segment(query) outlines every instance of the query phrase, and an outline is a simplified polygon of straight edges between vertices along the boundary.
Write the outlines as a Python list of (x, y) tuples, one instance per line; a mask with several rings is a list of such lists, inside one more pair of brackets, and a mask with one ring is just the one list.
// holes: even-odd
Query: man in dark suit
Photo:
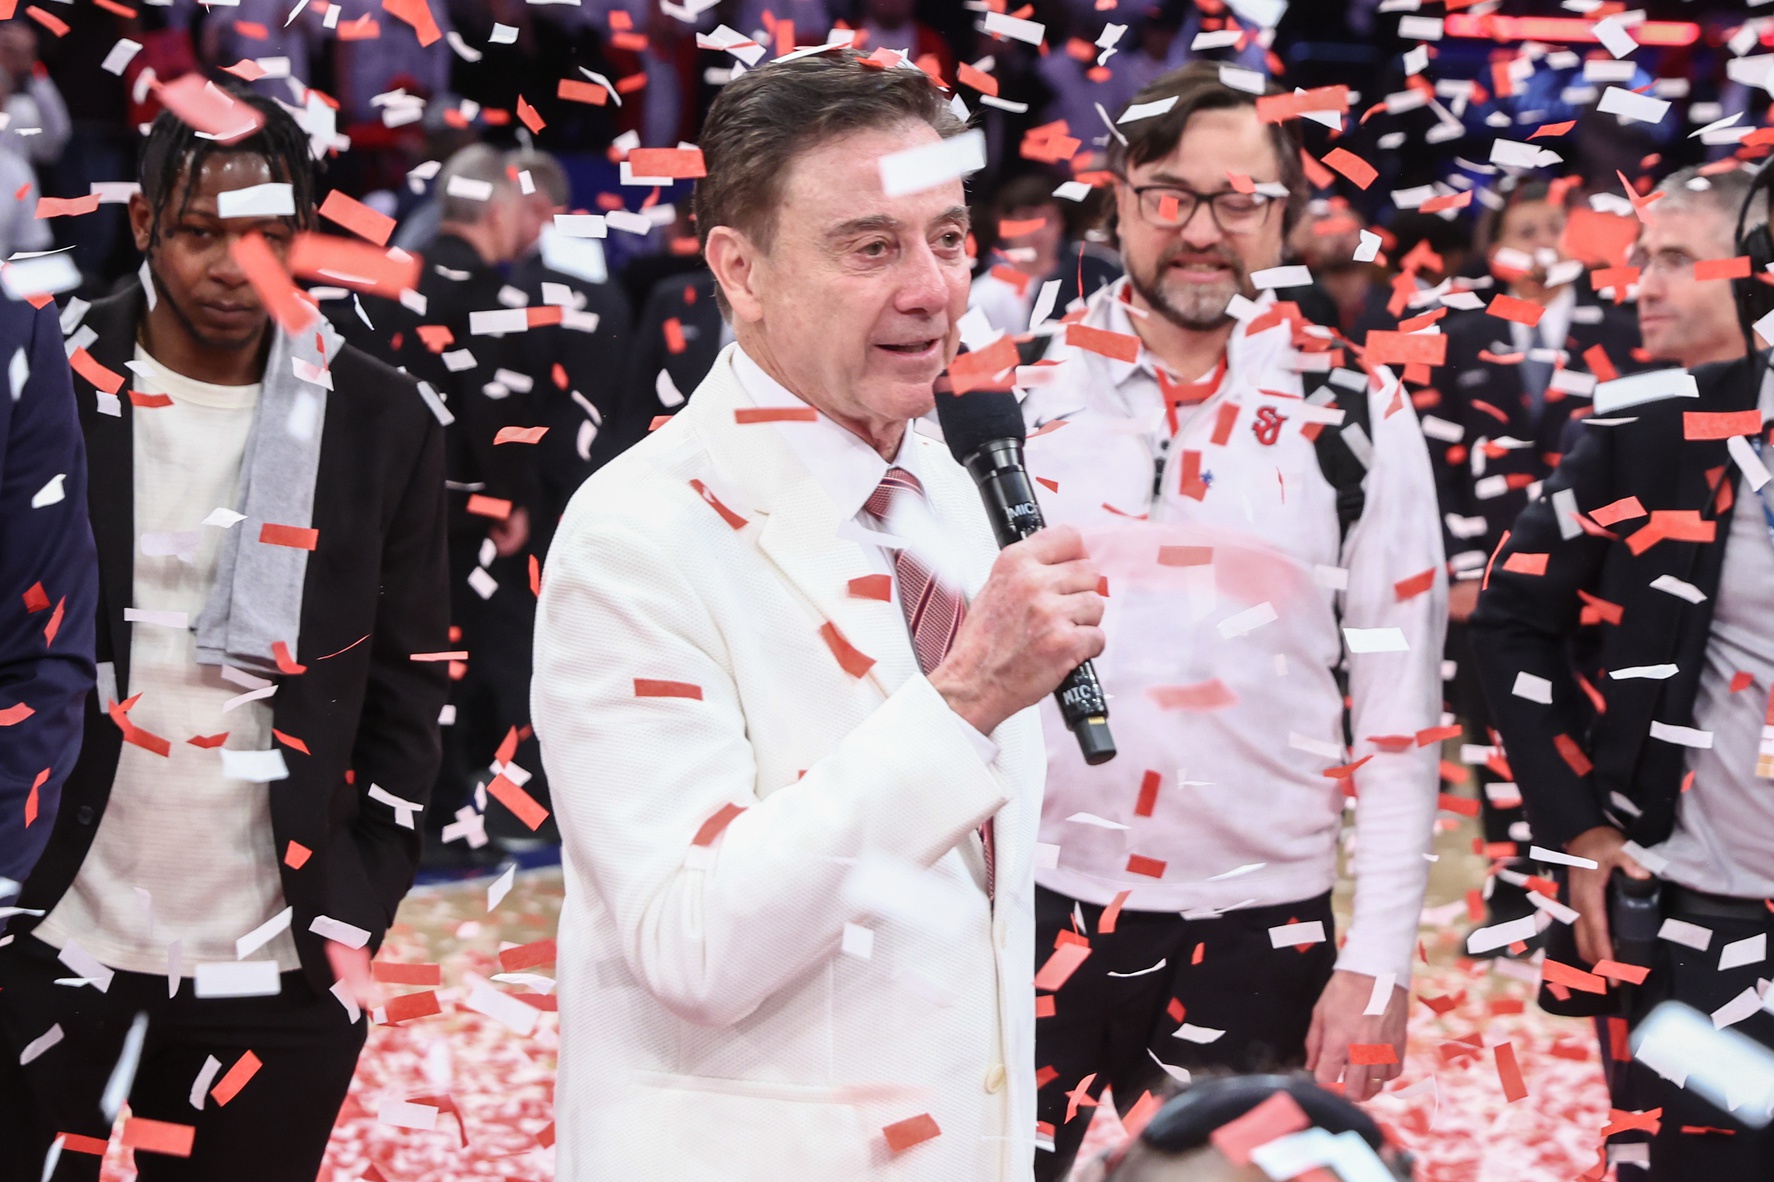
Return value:
[(672, 276), (659, 281), (646, 300), (635, 331), (624, 380), (624, 394), (618, 414), (607, 423), (593, 447), (595, 461), (600, 465), (648, 435), (655, 418), (673, 416), (707, 375), (731, 333), (716, 303), (714, 277), (704, 268), (687, 275)]
[[(1477, 666), (1538, 844), (1586, 860), (1570, 869), (1567, 903), (1579, 913), (1571, 929), (1555, 923), (1548, 933), (1548, 959), (1606, 976), (1546, 975), (1566, 988), (1611, 989), (1610, 1003), (1639, 972), (1596, 963), (1635, 959), (1611, 941), (1609, 907), (1615, 870), (1642, 882), (1657, 874), (1663, 919), (1689, 923), (1635, 955), (1649, 972), (1622, 1008), (1632, 1026), (1662, 999), (1677, 998), (1765, 1045), (1774, 1046), (1774, 1015), (1761, 1010), (1756, 991), (1774, 918), (1764, 901), (1774, 895), (1774, 805), (1765, 780), (1774, 772), (1764, 725), (1774, 676), (1774, 488), (1766, 484), (1764, 423), (1774, 408), (1763, 356), (1703, 366), (1691, 376), (1699, 397), (1678, 397), (1689, 378), (1678, 369), (1639, 376), (1658, 400), (1626, 405), (1611, 397), (1596, 408), (1612, 425), (1590, 427), (1513, 526), (1486, 573), (1472, 627)], [(1633, 1110), (1664, 1109), (1650, 1149), (1651, 1177), (1659, 1182), (1703, 1178), (1732, 1182), (1766, 1179), (1774, 1162), (1774, 1140), (1634, 1062), (1614, 1103)], [(1569, 642), (1590, 627), (1598, 629), (1599, 702), (1589, 711), (1569, 661)]]
[(545, 242), (584, 246), (559, 237), (552, 217), (570, 212), (571, 193), (567, 175), (558, 161), (546, 152), (513, 152), (508, 167), (529, 176), (519, 254), (511, 268), (511, 283), (528, 298), (530, 307), (561, 306), (561, 324), (534, 326), (519, 339), (525, 354), (525, 374), (533, 379), (531, 402), (536, 423), (548, 429), (535, 446), (540, 500), (533, 518), (531, 551), (543, 559), (568, 498), (595, 468), (596, 438), (617, 413), (623, 390), (621, 373), (630, 345), (630, 310), (619, 288), (607, 279), (594, 283), (589, 273), (570, 273), (550, 267)]
[[(270, 99), (238, 94), (261, 128), (226, 145), (163, 112), (144, 143), (140, 193), (130, 201), (131, 228), (148, 261), (148, 283), (92, 304), (70, 344), (85, 445), (108, 483), (89, 507), (99, 558), (98, 690), (85, 714), (85, 739), (47, 849), (24, 886), (13, 940), (0, 954), (0, 1177), (95, 1180), (116, 1109), (100, 1103), (140, 1014), (147, 1023), (127, 1100), (135, 1121), (163, 1122), (136, 1156), (140, 1176), (313, 1180), (366, 1035), (357, 997), (334, 965), (365, 969), (412, 881), (421, 843), (415, 821), (437, 771), (448, 640), (443, 427), (411, 380), (342, 343), (287, 286), (281, 259), (315, 217), (307, 133)], [(220, 217), (224, 192), (285, 185), (287, 212)]]
[[(1442, 322), (1447, 338), (1446, 364), (1437, 375), (1438, 403), (1419, 406), (1436, 473), (1451, 575), (1448, 656), (1456, 664), (1450, 702), (1481, 744), (1491, 722), (1471, 666), (1473, 654), (1466, 624), (1475, 603), (1484, 563), (1519, 512), (1558, 463), (1566, 422), (1587, 412), (1596, 377), (1630, 370), (1638, 335), (1630, 310), (1580, 301), (1573, 280), (1550, 286), (1559, 269), (1578, 269), (1558, 252), (1565, 215), (1543, 182), (1527, 182), (1512, 191), (1500, 216), (1490, 267), (1507, 291), (1483, 295), (1487, 308), (1454, 312)], [(1519, 881), (1529, 840), (1519, 802), (1499, 759), (1478, 767), (1484, 835), (1489, 853), (1505, 873), (1488, 881), (1491, 916), (1499, 920), (1529, 914), (1529, 900)], [(1511, 311), (1518, 319), (1501, 318), (1492, 309)]]
[(86, 457), (53, 304), (39, 309), (0, 295), (0, 358), (11, 365), (9, 396), (0, 398), (0, 522), (0, 587), (0, 718), (6, 726), (0, 748), (0, 906), (9, 902), (41, 852), (56, 821), (61, 790), (80, 750), (83, 705), (93, 685), (93, 613), (98, 593), (98, 575), (91, 529), (86, 517)]

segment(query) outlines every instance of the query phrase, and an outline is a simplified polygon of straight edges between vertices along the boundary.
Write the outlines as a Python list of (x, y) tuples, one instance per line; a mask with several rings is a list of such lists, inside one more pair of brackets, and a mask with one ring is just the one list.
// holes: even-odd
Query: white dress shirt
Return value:
[[(890, 468), (897, 466), (923, 482), (916, 446), (912, 446), (912, 424), (908, 422), (897, 453), (890, 463), (856, 434), (820, 412), (814, 421), (784, 421), (773, 424), (836, 507), (849, 518), (850, 540), (860, 542), (878, 573), (890, 575), (894, 607), (903, 614), (892, 552), (906, 545), (941, 580), (944, 572), (958, 569), (953, 539), (940, 527), (925, 497), (901, 495), (893, 497), (887, 531), (864, 507)], [(733, 364), (741, 393), (760, 408), (799, 409), (809, 405), (766, 372), (741, 348), (734, 349)], [(950, 713), (988, 765), (998, 754), (998, 745), (957, 714)], [(961, 579), (951, 574), (946, 581), (950, 587), (960, 587)]]
[[(1064, 421), (1028, 443), (1030, 473), (1050, 485), (1040, 494), (1048, 521), (1077, 525), (1108, 581), (1106, 652), (1094, 663), (1107, 693), (1119, 758), (1095, 768), (1086, 767), (1051, 703), (1043, 712), (1050, 760), (1041, 841), (1057, 847), (1057, 865), (1036, 872), (1040, 885), (1098, 905), (1130, 890), (1125, 908), (1195, 915), (1312, 898), (1334, 885), (1345, 794), (1327, 770), (1371, 756), (1356, 772), (1355, 916), (1338, 967), (1406, 982), (1427, 875), (1427, 853), (1437, 798), (1438, 744), (1375, 747), (1373, 737), (1412, 736), (1439, 723), (1446, 588), (1432, 468), (1409, 400), (1392, 379), (1370, 395), (1372, 450), (1364, 513), (1341, 544), (1334, 491), (1301, 427), (1318, 408), (1305, 405), (1302, 360), (1286, 323), (1254, 334), (1234, 329), (1224, 378), (1205, 402), (1180, 408), (1173, 442), (1153, 359), (1142, 346), (1132, 363), (1056, 344), (1054, 380), (1031, 390), (1024, 405), (1029, 423)], [(1349, 657), (1353, 754), (1343, 749), (1343, 698), (1333, 671), (1343, 657), (1341, 627), (1406, 650), (1367, 652)], [(1091, 297), (1084, 324), (1126, 335), (1134, 333), (1123, 280)], [(1191, 462), (1207, 487), (1198, 501), (1179, 490)], [(1132, 855), (1164, 863), (1159, 878), (1129, 870)], [(1142, 783), (1155, 772), (1159, 784), (1148, 815), (1141, 815)], [(1424, 589), (1401, 600), (1396, 585), (1415, 576)], [(1162, 465), (1162, 493), (1154, 497), (1154, 467)]]

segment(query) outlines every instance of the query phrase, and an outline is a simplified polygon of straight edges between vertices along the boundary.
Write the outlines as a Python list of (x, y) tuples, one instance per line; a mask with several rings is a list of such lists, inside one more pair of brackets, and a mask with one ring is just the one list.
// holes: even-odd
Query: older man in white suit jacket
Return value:
[(889, 197), (879, 160), (960, 132), (942, 97), (917, 70), (865, 67), (848, 51), (767, 65), (731, 83), (712, 110), (701, 141), (709, 174), (697, 190), (697, 219), (737, 335), (681, 415), (586, 482), (566, 512), (544, 578), (537, 631), (534, 716), (563, 834), (567, 892), (559, 931), (562, 1038), (556, 1112), (563, 1180), (1022, 1182), (1031, 1176), (1035, 1139), (1032, 872), (1044, 761), (1033, 706), (1101, 645), (1097, 576), (1072, 531), (1049, 531), (996, 555), (978, 494), (944, 448), (908, 429), (932, 404), (931, 384), (951, 356), (967, 292), (966, 211), (958, 178)]

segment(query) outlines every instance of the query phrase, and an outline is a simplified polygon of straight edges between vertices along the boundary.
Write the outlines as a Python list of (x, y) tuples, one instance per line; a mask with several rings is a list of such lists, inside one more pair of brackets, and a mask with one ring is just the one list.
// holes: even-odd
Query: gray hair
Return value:
[[(434, 191), (439, 203), (440, 220), (444, 223), (475, 223), (480, 221), (491, 203), (511, 199), (520, 195), (518, 187), (509, 174), (505, 154), (489, 145), (473, 144), (453, 154), (438, 174)], [(484, 199), (450, 193), (451, 180), (459, 179), (491, 185), (491, 195)]]
[(508, 168), (519, 173), (528, 171), (536, 190), (546, 194), (554, 206), (569, 206), (571, 199), (571, 185), (565, 170), (557, 158), (549, 153), (534, 149), (513, 151), (507, 158)]
[[(1756, 176), (1754, 168), (1738, 168), (1703, 176), (1698, 167), (1691, 166), (1680, 169), (1664, 178), (1656, 191), (1665, 194), (1651, 209), (1675, 209), (1712, 212), (1722, 219), (1721, 233), (1731, 253), (1736, 253), (1736, 230), (1738, 219)], [(1745, 230), (1760, 223), (1766, 215), (1762, 210), (1752, 210)]]

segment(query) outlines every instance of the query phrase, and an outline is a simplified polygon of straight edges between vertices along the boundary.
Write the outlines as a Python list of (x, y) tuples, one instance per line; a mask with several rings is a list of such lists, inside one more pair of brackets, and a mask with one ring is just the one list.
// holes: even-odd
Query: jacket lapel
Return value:
[(730, 345), (683, 413), (691, 414), (713, 457), (719, 479), (734, 490), (747, 509), (761, 519), (757, 546), (823, 622), (831, 623), (845, 642), (873, 662), (864, 674), (885, 698), (919, 671), (902, 614), (892, 602), (854, 596), (850, 591), (850, 581), (877, 572), (860, 543), (838, 535), (847, 523), (773, 423), (737, 425), (733, 411), (749, 404), (732, 369)]
[(99, 364), (126, 377), (119, 393), (121, 415), (99, 414), (93, 385), (76, 376), (81, 421), (84, 431), (90, 472), (89, 513), (97, 548), (100, 582), (98, 635), (108, 638), (119, 700), (126, 699), (132, 630), (122, 614), (133, 602), (133, 582), (136, 533), (134, 517), (132, 404), (127, 392), (133, 383), (125, 364), (133, 358), (136, 328), (144, 302), (138, 285), (121, 294), (94, 303), (85, 320), (99, 335), (88, 350)]

